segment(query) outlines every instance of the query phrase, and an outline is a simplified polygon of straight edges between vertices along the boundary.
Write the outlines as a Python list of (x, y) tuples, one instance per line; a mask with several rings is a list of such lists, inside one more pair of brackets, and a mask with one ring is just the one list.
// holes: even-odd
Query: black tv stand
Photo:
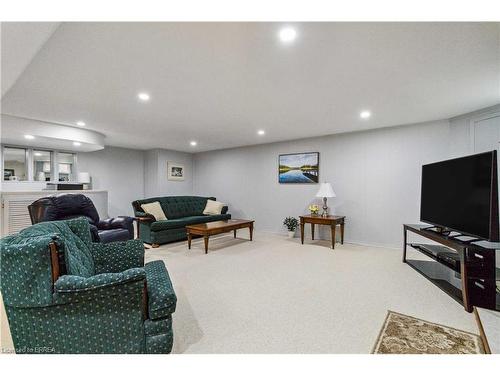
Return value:
[(437, 233), (445, 235), (446, 233), (450, 233), (451, 232), (444, 227), (433, 225), (435, 226), (426, 227), (422, 227), (422, 230), (428, 230)]
[[(480, 239), (464, 240), (457, 239), (462, 235), (452, 235), (446, 231), (436, 231), (425, 225), (416, 225), (404, 224), (404, 233), (403, 262), (406, 263), (464, 306), (465, 310), (469, 312), (473, 312), (473, 306), (488, 308), (500, 311), (500, 294), (496, 292), (496, 272), (500, 272), (496, 267), (495, 259), (497, 247), (490, 248), (476, 244)], [(426, 243), (408, 242), (408, 231), (432, 241), (433, 244)], [(417, 251), (415, 259), (406, 257), (408, 248)], [(424, 253), (425, 257), (417, 256)]]

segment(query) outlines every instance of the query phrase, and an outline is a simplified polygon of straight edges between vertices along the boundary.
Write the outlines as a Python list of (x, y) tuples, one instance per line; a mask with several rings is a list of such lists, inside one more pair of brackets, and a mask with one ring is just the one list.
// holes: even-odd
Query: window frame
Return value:
[[(74, 182), (74, 180), (78, 174), (78, 153), (73, 151), (65, 150), (60, 150), (41, 147), (31, 147), (8, 144), (1, 144), (0, 155), (0, 172), (2, 176), (1, 183), (11, 184), (22, 183), (59, 183), (58, 156), (59, 153), (72, 154), (74, 163), (73, 166), (73, 170), (70, 176), (70, 182)], [(25, 149), (26, 160), (25, 158), (27, 176), (27, 180), (17, 181), (7, 181), (3, 180), (3, 176), (5, 167), (5, 148)], [(50, 181), (36, 181), (34, 174), (34, 151), (51, 152), (51, 174)]]
[[(1, 167), (2, 183), (22, 183), (30, 181), (30, 174), (29, 155), (29, 151), (27, 147), (18, 146), (12, 145), (2, 145), (1, 152), (1, 159), (2, 157)], [(25, 154), (25, 167), (26, 179), (24, 180), (13, 181), (9, 180), (4, 180), (5, 160), (5, 151), (6, 147), (8, 149), (19, 149), (24, 150)]]
[[(33, 182), (53, 182), (54, 180), (54, 156), (55, 152), (52, 150), (48, 150), (40, 148), (33, 148), (32, 153)], [(50, 156), (49, 162), (50, 164), (50, 179), (47, 181), (39, 181), (37, 180), (35, 164), (35, 153), (38, 152), (48, 152)]]

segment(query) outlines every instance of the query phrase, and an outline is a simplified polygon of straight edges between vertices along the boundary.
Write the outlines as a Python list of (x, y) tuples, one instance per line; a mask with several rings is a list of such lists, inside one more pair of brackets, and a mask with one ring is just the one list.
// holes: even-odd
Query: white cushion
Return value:
[(219, 201), (214, 201), (209, 199), (203, 212), (204, 215), (217, 215), (221, 214), (222, 208), (224, 207), (224, 203), (218, 202)]
[(157, 221), (162, 220), (167, 220), (167, 218), (159, 202), (157, 201), (155, 202), (144, 204), (142, 204), (141, 207), (145, 212), (154, 216)]

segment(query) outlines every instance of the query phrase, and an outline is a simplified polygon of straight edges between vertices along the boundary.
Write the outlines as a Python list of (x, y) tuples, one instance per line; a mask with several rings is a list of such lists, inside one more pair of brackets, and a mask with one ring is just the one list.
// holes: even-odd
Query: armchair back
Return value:
[(54, 261), (50, 246), (52, 244), (56, 245), (60, 257), (56, 259), (59, 275), (65, 274), (86, 277), (94, 276), (95, 266), (89, 245), (91, 242), (89, 222), (84, 218), (78, 218), (66, 221), (43, 222), (24, 229), (20, 233), (6, 237), (0, 240), (1, 282), (0, 286), (5, 305), (20, 307), (46, 306), (53, 303), (53, 275)]
[(33, 224), (46, 221), (64, 220), (83, 216), (87, 218), (90, 223), (96, 226), (98, 225), (100, 219), (97, 211), (91, 199), (82, 194), (59, 194), (38, 199), (28, 206), (32, 223)]

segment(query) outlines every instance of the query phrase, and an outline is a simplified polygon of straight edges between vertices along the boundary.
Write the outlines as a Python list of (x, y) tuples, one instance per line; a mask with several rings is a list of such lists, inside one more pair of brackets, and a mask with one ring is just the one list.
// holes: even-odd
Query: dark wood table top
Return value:
[(198, 232), (206, 232), (208, 233), (213, 232), (217, 232), (223, 230), (229, 231), (233, 229), (237, 229), (243, 226), (248, 226), (254, 223), (254, 220), (234, 219), (228, 219), (230, 220), (217, 221), (205, 223), (190, 225), (186, 226), (186, 230), (194, 230)]
[(345, 216), (329, 215), (325, 217), (324, 217), (320, 215), (302, 215), (299, 217), (305, 221), (311, 220), (318, 221), (330, 222), (339, 221), (345, 219)]

